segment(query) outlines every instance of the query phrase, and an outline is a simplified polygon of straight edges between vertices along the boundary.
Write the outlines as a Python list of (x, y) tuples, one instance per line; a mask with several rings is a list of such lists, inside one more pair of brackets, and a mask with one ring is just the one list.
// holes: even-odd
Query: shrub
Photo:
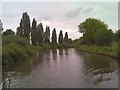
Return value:
[(2, 54), (2, 58), (3, 62), (2, 60), (3, 64), (7, 64), (18, 60), (26, 59), (28, 56), (25, 50), (24, 51), (24, 47), (23, 49), (19, 44), (13, 43), (11, 43), (9, 44), (5, 46), (4, 45), (2, 52), (3, 50)]

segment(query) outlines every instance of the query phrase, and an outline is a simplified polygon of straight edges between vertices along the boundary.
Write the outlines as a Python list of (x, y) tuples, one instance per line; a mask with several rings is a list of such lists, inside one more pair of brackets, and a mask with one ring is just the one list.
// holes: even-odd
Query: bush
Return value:
[[(98, 30), (95, 34), (94, 36), (95, 44), (100, 45), (110, 45), (113, 37), (113, 32), (111, 30), (107, 30), (101, 29), (102, 30)], [(101, 37), (101, 35), (102, 35), (102, 36)]]
[(28, 45), (29, 45), (29, 40), (27, 38), (16, 36), (18, 35), (6, 35), (8, 36), (3, 36), (2, 41), (3, 46), (8, 44), (11, 43), (16, 43), (24, 47)]
[(2, 58), (3, 62), (2, 60), (3, 64), (6, 64), (17, 61), (18, 60), (26, 59), (28, 56), (25, 50), (24, 51), (24, 47), (23, 49), (19, 44), (13, 43), (11, 43), (9, 44), (5, 46), (4, 45), (2, 52), (3, 50), (2, 54)]
[(3, 39), (2, 47), (3, 45), (2, 52), (3, 50), (2, 55), (3, 64), (7, 64), (20, 60), (28, 58), (27, 57), (32, 55), (33, 52), (34, 54), (36, 49), (32, 48), (35, 47), (29, 44), (29, 40), (27, 38), (16, 36), (18, 35), (9, 35), (7, 36), (3, 36), (2, 41)]

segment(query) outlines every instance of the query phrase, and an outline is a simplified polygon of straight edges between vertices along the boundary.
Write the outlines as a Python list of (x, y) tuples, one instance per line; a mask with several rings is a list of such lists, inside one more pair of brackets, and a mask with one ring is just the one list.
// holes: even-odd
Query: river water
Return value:
[(22, 60), (15, 63), (9, 66), (3, 66), (3, 85), (4, 87), (15, 88), (118, 88), (118, 64), (117, 60), (106, 56), (90, 53), (82, 52), (76, 51), (78, 50), (71, 48), (73, 49), (58, 49), (46, 51), (43, 53), (38, 53), (34, 56), (32, 57), (28, 60)]

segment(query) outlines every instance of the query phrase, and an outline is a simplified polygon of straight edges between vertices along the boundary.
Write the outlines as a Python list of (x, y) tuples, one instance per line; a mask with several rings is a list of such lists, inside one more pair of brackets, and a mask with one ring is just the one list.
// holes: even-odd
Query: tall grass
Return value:
[[(120, 52), (120, 49), (118, 47), (120, 44), (120, 40), (119, 43), (116, 41), (114, 41), (110, 44), (112, 45), (107, 46), (103, 46), (91, 45), (82, 45), (79, 40), (78, 43), (77, 41), (74, 45), (76, 49), (77, 47), (77, 49), (89, 52), (97, 53), (111, 56), (116, 57), (120, 56), (120, 53), (117, 52)], [(119, 54), (119, 55), (118, 56), (118, 54)]]

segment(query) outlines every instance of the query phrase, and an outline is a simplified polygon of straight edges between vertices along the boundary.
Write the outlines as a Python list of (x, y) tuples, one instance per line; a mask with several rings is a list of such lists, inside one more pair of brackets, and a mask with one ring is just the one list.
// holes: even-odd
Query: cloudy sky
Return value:
[(22, 15), (23, 12), (28, 12), (29, 15), (32, 23), (32, 18), (36, 18), (38, 25), (41, 21), (43, 24), (45, 28), (46, 25), (50, 26), (51, 31), (54, 29), (52, 28), (56, 28), (57, 34), (58, 34), (60, 30), (63, 30), (63, 33), (68, 32), (70, 38), (75, 39), (79, 38), (81, 35), (78, 31), (78, 24), (79, 24), (85, 20), (87, 18), (92, 17), (100, 19), (106, 23), (113, 31), (116, 31), (118, 28), (118, 3), (116, 2), (3, 2), (2, 5), (2, 21), (4, 25), (4, 28), (5, 30), (9, 28), (14, 29), (12, 30), (16, 31), (16, 27), (20, 26), (19, 25), (20, 19)]

